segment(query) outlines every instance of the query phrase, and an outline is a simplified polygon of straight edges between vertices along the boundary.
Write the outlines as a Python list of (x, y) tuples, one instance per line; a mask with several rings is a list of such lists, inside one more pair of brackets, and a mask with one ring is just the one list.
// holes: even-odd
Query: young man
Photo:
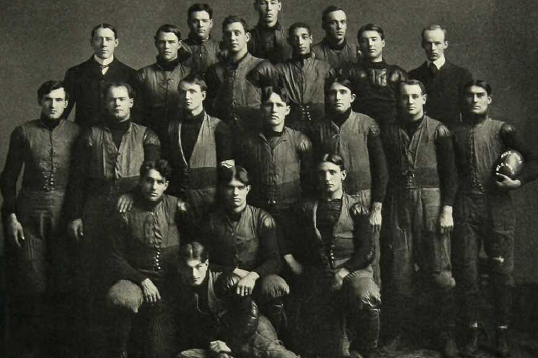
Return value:
[(293, 49), (293, 58), (284, 62), (271, 66), (261, 65), (262, 73), (275, 84), (286, 89), (291, 102), (291, 108), (286, 125), (294, 129), (307, 133), (312, 123), (324, 116), (324, 86), (327, 79), (333, 76), (334, 71), (329, 63), (319, 60), (312, 56), (311, 47), (313, 40), (310, 27), (306, 24), (298, 22), (290, 26), (288, 41)]
[(223, 41), (227, 50), (227, 57), (209, 68), (206, 77), (209, 90), (207, 107), (209, 114), (221, 119), (235, 129), (258, 130), (261, 124), (255, 119), (259, 117), (258, 112), (261, 103), (260, 96), (260, 89), (261, 85), (258, 81), (262, 79), (259, 72), (259, 65), (265, 60), (252, 56), (248, 51), (247, 44), (250, 39), (250, 35), (247, 31), (247, 24), (244, 20), (236, 16), (228, 16), (223, 22), (222, 26), (223, 34)]
[(286, 40), (287, 32), (286, 28), (281, 25), (278, 20), (278, 15), (282, 8), (282, 2), (279, 0), (254, 0), (254, 9), (259, 14), (258, 25), (249, 31), (251, 38), (248, 44), (249, 52), (254, 56), (261, 58), (267, 59), (274, 64), (283, 62), (291, 57), (291, 49)]
[(222, 204), (219, 209), (209, 214), (200, 234), (207, 249), (212, 259), (212, 270), (226, 272), (232, 272), (241, 277), (236, 288), (236, 293), (242, 296), (253, 296), (257, 301), (262, 311), (271, 321), (277, 329), (286, 321), (283, 309), (282, 297), (289, 293), (289, 288), (287, 284), (278, 274), (281, 269), (281, 259), (277, 241), (276, 225), (272, 216), (264, 210), (247, 204), (247, 196), (251, 189), (249, 174), (245, 169), (239, 166), (222, 166), (219, 170), (219, 186), (222, 196)]
[(187, 23), (190, 31), (187, 39), (182, 41), (182, 45), (179, 51), (179, 57), (183, 64), (189, 67), (194, 71), (199, 73), (204, 74), (210, 66), (218, 62), (218, 57), (221, 50), (221, 43), (211, 37), (211, 30), (213, 27), (213, 10), (208, 4), (202, 3), (195, 3), (188, 8), (188, 14)]
[(461, 111), (461, 95), (464, 85), (473, 79), (471, 73), (466, 69), (458, 66), (445, 59), (445, 50), (448, 48), (447, 29), (439, 25), (431, 25), (422, 30), (422, 47), (426, 54), (427, 59), (425, 63), (419, 67), (409, 72), (409, 77), (421, 81), (425, 86), (428, 93), (428, 101), (426, 107), (427, 114), (439, 120), (450, 128), (454, 128), (461, 123), (460, 115)]
[(199, 74), (194, 73), (184, 78), (179, 84), (179, 90), (180, 103), (183, 109), (179, 116), (170, 122), (163, 145), (163, 158), (168, 159), (174, 170), (170, 182), (169, 194), (179, 197), (188, 204), (194, 220), (193, 224), (198, 223), (215, 202), (217, 185), (217, 168), (223, 163), (233, 164), (232, 155), (232, 140), (230, 131), (227, 125), (219, 119), (208, 115), (204, 108), (207, 90), (206, 84)]
[[(0, 178), (0, 188), (3, 198), (3, 216), (8, 237), (7, 246), (10, 310), (10, 340), (7, 345), (9, 352), (14, 356), (68, 356), (66, 349), (76, 341), (68, 331), (75, 322), (68, 315), (69, 299), (72, 295), (72, 259), (69, 255), (69, 247), (65, 233), (66, 222), (64, 212), (64, 201), (67, 184), (72, 172), (72, 161), (76, 141), (79, 136), (79, 126), (61, 118), (69, 102), (63, 83), (58, 81), (47, 81), (38, 88), (37, 97), (41, 112), (40, 118), (17, 127), (12, 133), (4, 169)], [(24, 166), (24, 171), (21, 188), (17, 194), (17, 182)]]
[(361, 215), (368, 215), (374, 234), (375, 258), (372, 264), (376, 283), (380, 285), (379, 254), (379, 235), (382, 220), (381, 212), (388, 180), (386, 161), (380, 137), (380, 129), (374, 120), (366, 115), (354, 112), (351, 107), (356, 99), (351, 83), (343, 76), (328, 82), (326, 88), (327, 116), (313, 125), (309, 136), (313, 144), (316, 161), (325, 153), (335, 153), (342, 157), (347, 167), (347, 174), (344, 186), (346, 194), (354, 197), (361, 209)]
[(383, 50), (386, 44), (385, 35), (384, 31), (380, 26), (370, 23), (360, 28), (357, 35), (360, 48), (363, 55), (362, 61), (344, 68), (343, 72), (345, 77), (349, 78), (352, 84), (356, 98), (353, 104), (353, 111), (366, 114), (376, 120), (382, 132), (388, 124), (392, 123), (396, 120), (397, 96), (397, 91), (399, 83), (407, 79), (407, 74), (403, 69), (396, 65), (389, 65), (385, 60), (383, 56)]
[(225, 358), (235, 357), (240, 358), (256, 357), (261, 355), (270, 358), (298, 358), (295, 354), (285, 348), (278, 339), (276, 333), (269, 320), (260, 313), (257, 305), (250, 296), (238, 296), (235, 292), (236, 285), (240, 279), (238, 275), (216, 272), (210, 268), (210, 257), (204, 246), (196, 241), (182, 246), (179, 251), (179, 261), (180, 283), (178, 287), (176, 299), (178, 314), (178, 320), (180, 353), (178, 357), (207, 356)]
[(293, 219), (292, 210), (297, 202), (312, 191), (312, 182), (311, 173), (313, 165), (312, 158), (312, 145), (308, 138), (303, 134), (290, 128), (285, 127), (286, 116), (290, 113), (289, 98), (286, 90), (276, 87), (263, 88), (262, 95), (262, 101), (263, 129), (258, 133), (240, 138), (235, 157), (237, 164), (245, 168), (250, 174), (252, 189), (248, 198), (249, 204), (263, 209), (269, 212), (276, 221), (279, 229), (279, 239), (280, 253), (286, 259), (289, 252), (290, 226)]
[(92, 29), (90, 41), (94, 54), (90, 59), (76, 66), (69, 68), (65, 75), (64, 82), (67, 93), (69, 94), (70, 100), (63, 117), (67, 118), (76, 103), (75, 122), (81, 126), (88, 127), (99, 123), (103, 116), (104, 112), (104, 103), (101, 94), (106, 83), (113, 82), (124, 82), (132, 84), (136, 74), (135, 70), (116, 59), (114, 55), (115, 49), (119, 44), (118, 33), (114, 26), (104, 23), (98, 25)]
[[(490, 84), (482, 80), (469, 81), (464, 87), (463, 98), (464, 111), (463, 124), (454, 131), (454, 145), (460, 181), (459, 190), (456, 198), (455, 213), (456, 224), (454, 232), (452, 253), (458, 297), (461, 301), (463, 321), (467, 329), (466, 335), (467, 343), (463, 351), (466, 357), (473, 357), (477, 354), (479, 333), (478, 313), (480, 306), (480, 283), (479, 260), (480, 249), (483, 244), (489, 261), (488, 272), (493, 287), (496, 324), (497, 329), (496, 348), (498, 357), (504, 358), (510, 355), (506, 334), (509, 324), (512, 288), (515, 284), (512, 273), (514, 266), (514, 240), (516, 229), (516, 222), (510, 191), (538, 178), (538, 167), (535, 155), (529, 149), (522, 140), (520, 135), (512, 125), (493, 119), (489, 116), (489, 108), (492, 101)], [(501, 174), (494, 175), (496, 162), (502, 153), (510, 148), (521, 152), (525, 164), (523, 172), (516, 178), (510, 178)]]
[[(106, 104), (107, 115), (100, 125), (88, 128), (82, 137), (76, 160), (76, 166), (71, 184), (68, 198), (69, 234), (77, 243), (79, 283), (77, 285), (80, 297), (84, 305), (85, 317), (81, 318), (81, 323), (91, 330), (96, 321), (101, 318), (99, 300), (103, 298), (107, 283), (104, 279), (104, 261), (109, 243), (107, 239), (108, 230), (114, 225), (113, 220), (118, 199), (121, 195), (132, 191), (139, 181), (139, 169), (143, 162), (149, 160), (156, 160), (160, 158), (160, 143), (155, 133), (144, 127), (131, 122), (131, 112), (134, 102), (132, 87), (125, 83), (112, 83), (104, 88), (103, 94)], [(104, 337), (104, 333), (99, 330), (92, 334), (88, 332), (86, 336), (89, 342), (87, 349), (91, 351), (101, 349), (100, 343)]]
[(297, 282), (300, 287), (295, 295), (302, 300), (301, 315), (298, 319), (302, 324), (302, 335), (307, 336), (299, 340), (302, 353), (309, 357), (312, 353), (328, 357), (343, 356), (342, 344), (346, 329), (350, 343), (351, 357), (358, 351), (363, 357), (367, 357), (377, 345), (379, 331), (379, 317), (380, 291), (373, 279), (373, 271), (370, 264), (374, 258), (373, 232), (367, 216), (360, 214), (360, 202), (345, 193), (343, 184), (347, 174), (342, 157), (336, 154), (324, 154), (317, 166), (318, 191), (316, 197), (301, 204), (295, 218), (298, 229), (294, 254), (295, 261), (292, 267)]
[(166, 24), (159, 27), (154, 36), (155, 46), (158, 52), (156, 63), (142, 68), (137, 72), (136, 83), (137, 97), (138, 97), (136, 109), (139, 122), (152, 130), (162, 139), (164, 136), (168, 127), (168, 123), (173, 119), (177, 117), (180, 104), (180, 97), (178, 91), (178, 86), (180, 82), (185, 76), (189, 74), (190, 69), (179, 62), (178, 56), (178, 52), (182, 45), (180, 31), (175, 25)]
[[(388, 338), (395, 338), (411, 328), (418, 319), (420, 312), (412, 312), (411, 308), (419, 294), (426, 294), (430, 302), (434, 302), (434, 315), (440, 351), (447, 358), (457, 357), (459, 353), (454, 338), (454, 313), (453, 290), (455, 282), (452, 276), (450, 257), (450, 233), (453, 227), (452, 207), (457, 186), (457, 177), (450, 132), (443, 124), (425, 115), (424, 110), (427, 96), (423, 84), (415, 79), (399, 83), (399, 103), (401, 115), (398, 122), (388, 127), (384, 144), (390, 177), (384, 208), (381, 261), (384, 298), (384, 309), (386, 313)], [(390, 344), (387, 349), (397, 348)], [(395, 339), (392, 343), (400, 341)]]
[[(114, 308), (110, 352), (114, 357), (126, 357), (129, 350), (128, 344), (131, 332), (138, 333), (144, 357), (174, 357), (176, 352), (173, 336), (173, 316), (169, 307), (171, 289), (174, 285), (177, 271), (177, 254), (180, 242), (180, 234), (178, 230), (180, 215), (177, 198), (164, 194), (168, 186), (172, 170), (166, 160), (145, 162), (140, 168), (140, 179), (133, 206), (129, 211), (115, 217), (110, 238), (110, 266), (108, 274), (111, 282), (116, 282), (109, 291), (108, 299)], [(126, 297), (128, 291), (122, 291), (121, 287), (127, 285), (136, 286), (138, 302), (134, 309), (117, 303), (132, 300), (135, 297)]]
[(325, 32), (325, 36), (321, 42), (312, 47), (312, 51), (317, 59), (330, 63), (333, 68), (337, 69), (357, 62), (358, 47), (348, 43), (346, 39), (347, 23), (347, 16), (343, 9), (337, 6), (331, 5), (324, 10), (322, 14), (322, 27)]

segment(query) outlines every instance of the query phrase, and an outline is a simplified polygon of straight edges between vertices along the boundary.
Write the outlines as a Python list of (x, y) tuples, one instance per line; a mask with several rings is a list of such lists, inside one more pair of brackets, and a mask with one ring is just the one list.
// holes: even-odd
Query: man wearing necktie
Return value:
[(449, 44), (446, 35), (446, 28), (435, 24), (427, 27), (422, 31), (422, 47), (425, 51), (427, 59), (421, 66), (409, 72), (409, 77), (421, 81), (425, 85), (428, 95), (428, 100), (425, 106), (425, 109), (429, 116), (437, 119), (450, 128), (454, 128), (457, 124), (461, 123), (460, 114), (461, 110), (460, 101), (460, 95), (464, 85), (472, 79), (471, 73), (466, 69), (456, 65), (446, 59), (444, 53)]
[(104, 23), (98, 25), (92, 29), (90, 43), (93, 49), (94, 53), (92, 57), (86, 61), (76, 66), (69, 68), (65, 74), (64, 83), (70, 99), (68, 106), (64, 113), (64, 117), (67, 118), (76, 104), (75, 122), (81, 126), (88, 127), (99, 123), (99, 119), (103, 117), (104, 111), (104, 104), (101, 95), (103, 89), (107, 83), (116, 82), (125, 82), (131, 84), (136, 74), (135, 70), (116, 59), (114, 55), (115, 50), (119, 43), (118, 34), (114, 26)]

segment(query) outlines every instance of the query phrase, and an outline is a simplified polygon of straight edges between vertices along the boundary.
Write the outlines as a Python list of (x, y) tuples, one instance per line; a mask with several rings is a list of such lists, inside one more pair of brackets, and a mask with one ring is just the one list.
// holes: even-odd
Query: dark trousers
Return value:
[[(494, 297), (497, 321), (498, 325), (508, 325), (511, 301), (511, 290), (515, 283), (512, 273), (514, 266), (514, 240), (516, 224), (511, 197), (508, 193), (473, 194), (459, 193), (456, 199), (454, 210), (456, 224), (453, 236), (452, 250), (452, 260), (454, 267), (454, 272), (457, 282), (456, 292), (465, 324), (471, 324), (477, 322), (480, 302), (479, 289), (480, 276), (479, 267), (479, 255), (483, 244), (488, 258), (488, 271), (494, 290)], [(493, 258), (502, 258), (502, 263), (498, 260)]]

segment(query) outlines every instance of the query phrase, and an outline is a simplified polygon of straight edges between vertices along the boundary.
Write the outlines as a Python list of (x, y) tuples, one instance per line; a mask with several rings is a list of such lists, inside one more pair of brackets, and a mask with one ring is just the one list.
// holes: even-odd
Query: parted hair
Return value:
[(445, 27), (438, 24), (431, 24), (426, 27), (422, 29), (421, 34), (421, 41), (422, 41), (424, 37), (424, 33), (427, 31), (431, 31), (439, 29), (440, 30), (444, 33), (444, 40), (447, 41), (447, 30)]
[(181, 245), (178, 252), (178, 257), (180, 262), (184, 262), (190, 260), (199, 260), (202, 262), (208, 261), (209, 255), (204, 245), (197, 241), (193, 241), (188, 243)]
[(287, 90), (285, 88), (278, 86), (270, 86), (262, 88), (261, 98), (262, 104), (269, 100), (270, 96), (274, 94), (278, 95), (281, 99), (284, 102), (288, 105), (290, 105), (290, 97)]
[(228, 165), (224, 164), (219, 167), (218, 174), (218, 183), (220, 186), (224, 186), (231, 182), (234, 179), (239, 181), (245, 185), (250, 185), (250, 180), (248, 172), (244, 167), (238, 166)]
[(158, 37), (161, 32), (166, 33), (173, 33), (178, 39), (180, 42), (182, 39), (182, 35), (179, 28), (175, 25), (171, 24), (162, 24), (157, 30), (154, 37), (155, 41), (157, 41)]
[(426, 95), (427, 93), (426, 88), (422, 82), (418, 80), (412, 79), (408, 79), (410, 80), (403, 81), (398, 85), (397, 92), (397, 93), (399, 97), (401, 93), (401, 89), (403, 85), (416, 85), (420, 87), (421, 89), (422, 95)]
[(472, 80), (466, 83), (463, 88), (463, 93), (464, 95), (467, 90), (467, 89), (473, 86), (477, 86), (483, 88), (487, 93), (489, 97), (492, 93), (492, 88), (490, 84), (484, 80), (476, 79), (478, 80)]
[(131, 98), (132, 99), (136, 97), (136, 93), (132, 86), (125, 82), (111, 82), (109, 83), (108, 83), (104, 86), (101, 95), (102, 93), (102, 98), (106, 98), (110, 88), (125, 87), (127, 90), (130, 99)]
[(62, 81), (53, 80), (49, 80), (44, 83), (39, 87), (37, 91), (37, 95), (38, 103), (40, 103), (44, 96), (57, 89), (64, 88), (65, 94), (65, 99), (68, 100), (69, 98), (67, 91), (65, 91), (65, 87)]
[[(191, 84), (195, 84), (200, 86), (201, 91), (205, 92), (208, 88), (207, 84), (204, 79), (201, 73), (193, 71), (183, 78), (179, 83), (184, 82)], [(178, 87), (179, 89), (179, 85), (178, 83)]]
[(108, 23), (101, 23), (93, 28), (91, 31), (91, 38), (93, 38), (97, 30), (101, 28), (108, 29), (109, 29), (114, 33), (115, 39), (118, 39), (118, 32), (116, 28), (112, 25)]
[(338, 6), (332, 5), (329, 6), (323, 10), (322, 15), (322, 28), (325, 28), (326, 23), (328, 15), (333, 12), (337, 11), (341, 11), (345, 12), (344, 9)]
[(335, 153), (324, 153), (318, 163), (318, 165), (325, 162), (329, 162), (338, 166), (339, 166), (342, 171), (346, 170), (344, 160), (341, 156)]
[(358, 30), (357, 34), (357, 38), (360, 43), (360, 38), (363, 32), (368, 31), (375, 31), (379, 33), (381, 39), (384, 40), (385, 38), (385, 33), (382, 27), (378, 25), (371, 23), (370, 23), (363, 26)]

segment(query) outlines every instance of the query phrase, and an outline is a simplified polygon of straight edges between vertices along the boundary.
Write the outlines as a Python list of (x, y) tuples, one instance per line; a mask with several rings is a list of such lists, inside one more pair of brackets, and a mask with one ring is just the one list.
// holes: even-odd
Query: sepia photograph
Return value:
[(534, 1), (394, 0), (183, 0), (49, 1), (25, 0), (1, 3), (0, 126), (0, 358), (538, 358), (538, 140), (538, 7)]

